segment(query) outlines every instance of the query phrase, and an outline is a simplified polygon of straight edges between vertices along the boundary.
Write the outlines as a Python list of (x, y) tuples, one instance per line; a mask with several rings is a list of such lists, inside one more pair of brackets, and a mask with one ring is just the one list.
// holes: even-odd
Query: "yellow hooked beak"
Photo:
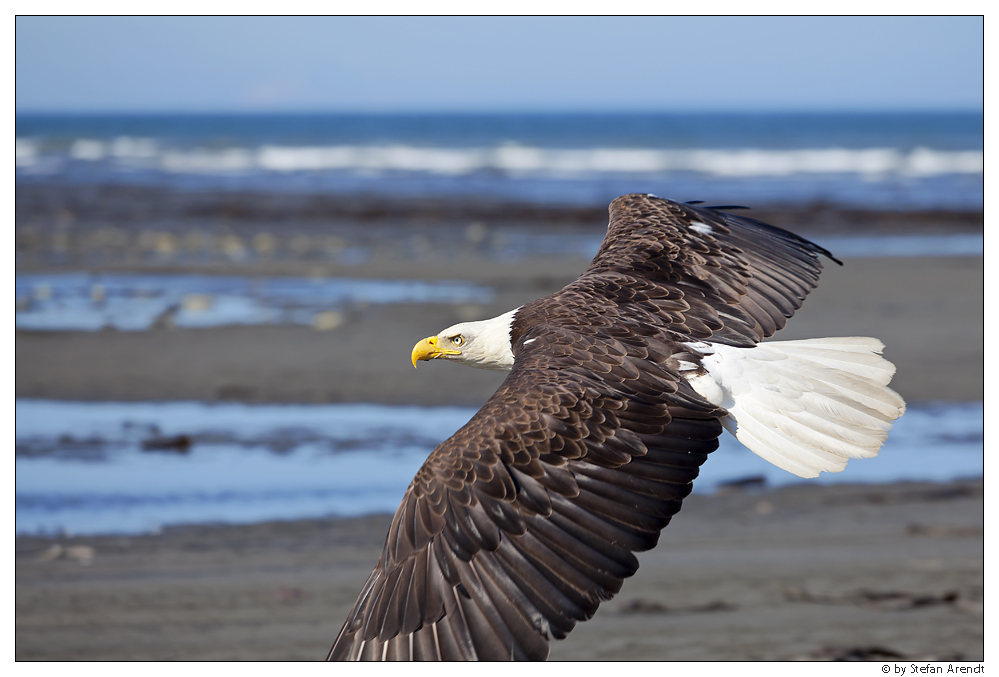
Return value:
[(459, 350), (455, 350), (438, 348), (438, 336), (432, 336), (422, 340), (415, 345), (412, 352), (412, 362), (415, 369), (417, 361), (426, 361), (438, 358), (444, 355), (456, 355), (461, 354)]

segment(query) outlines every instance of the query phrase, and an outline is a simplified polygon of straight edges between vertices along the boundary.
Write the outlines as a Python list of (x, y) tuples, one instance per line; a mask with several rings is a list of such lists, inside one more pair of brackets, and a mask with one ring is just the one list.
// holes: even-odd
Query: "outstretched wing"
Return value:
[(559, 296), (579, 290), (586, 296), (596, 289), (615, 304), (607, 307), (622, 318), (638, 307), (643, 322), (650, 319), (657, 328), (668, 324), (672, 335), (748, 347), (776, 333), (802, 304), (806, 296), (817, 284), (822, 268), (818, 255), (832, 256), (828, 251), (792, 233), (754, 220), (646, 195), (633, 194), (620, 197), (611, 204), (609, 230), (594, 260), (575, 283), (553, 296), (545, 311), (559, 306), (574, 314), (578, 308)]
[(576, 282), (519, 310), (511, 327), (515, 364), (508, 378), (471, 421), (432, 453), (411, 484), (393, 520), (383, 552), (330, 652), (329, 659), (545, 659), (550, 638), (563, 638), (578, 621), (588, 619), (638, 569), (634, 552), (650, 549), (690, 491), (700, 465), (716, 447), (724, 412), (697, 395), (679, 374), (695, 366), (682, 343), (707, 339), (747, 347), (781, 329), (817, 282), (825, 250), (790, 233), (751, 220), (643, 195), (628, 195), (613, 201), (609, 231), (594, 261)]
[[(410, 486), (394, 518), (381, 556), (330, 653), (329, 659), (546, 659), (549, 638), (562, 638), (580, 621), (591, 617), (602, 600), (609, 599), (639, 566), (633, 552), (650, 549), (689, 492), (702, 462), (717, 445), (719, 411), (701, 399), (675, 375), (612, 339), (603, 341), (550, 328), (536, 330), (518, 352), (516, 366), (500, 388), (467, 425), (432, 453)], [(552, 355), (558, 355), (559, 369), (548, 368)]]

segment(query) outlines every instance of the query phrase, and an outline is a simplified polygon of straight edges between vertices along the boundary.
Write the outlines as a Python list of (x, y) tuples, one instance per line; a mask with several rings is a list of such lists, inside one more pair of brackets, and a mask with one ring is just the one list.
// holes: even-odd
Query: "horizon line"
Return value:
[(15, 116), (102, 116), (123, 115), (146, 116), (175, 115), (236, 116), (287, 115), (366, 115), (377, 116), (410, 115), (460, 115), (483, 116), (538, 115), (717, 115), (721, 114), (744, 115), (803, 114), (975, 114), (984, 116), (984, 107), (886, 107), (872, 108), (837, 107), (815, 108), (788, 107), (758, 108), (692, 108), (688, 109), (648, 108), (615, 109), (579, 108), (508, 109), (498, 110), (471, 108), (384, 109), (370, 108), (297, 108), (263, 109), (190, 108), (182, 109), (127, 108), (119, 109), (84, 108), (39, 108), (15, 109)]

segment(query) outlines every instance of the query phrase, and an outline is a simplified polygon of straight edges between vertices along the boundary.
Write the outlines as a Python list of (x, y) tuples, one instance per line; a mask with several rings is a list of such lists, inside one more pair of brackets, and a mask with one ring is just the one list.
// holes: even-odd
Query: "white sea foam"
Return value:
[(29, 138), (17, 138), (15, 141), (15, 167), (30, 167), (36, 162), (39, 151), (37, 142)]
[(76, 160), (91, 161), (98, 161), (103, 159), (107, 154), (107, 150), (104, 143), (100, 141), (89, 139), (78, 139), (72, 145), (69, 152), (70, 157)]
[[(833, 148), (767, 149), (755, 148), (699, 149), (604, 148), (552, 149), (510, 144), (491, 147), (448, 148), (405, 145), (361, 145), (299, 146), (267, 144), (259, 147), (193, 148), (163, 147), (150, 138), (119, 137), (112, 140), (77, 139), (69, 146), (68, 157), (79, 162), (109, 160), (129, 166), (143, 166), (181, 174), (211, 174), (337, 171), (362, 173), (403, 172), (456, 176), (478, 173), (499, 173), (517, 176), (561, 177), (583, 177), (597, 175), (646, 175), (681, 173), (740, 178), (830, 174), (855, 175), (863, 178), (926, 177), (950, 174), (971, 175), (984, 174), (984, 153), (976, 150), (955, 151), (924, 148), (905, 150), (890, 148)], [(31, 138), (16, 139), (16, 166), (24, 168), (33, 166), (45, 155)]]
[(117, 137), (110, 145), (110, 154), (118, 158), (131, 159), (139, 159), (154, 158), (158, 156), (159, 150), (157, 143), (152, 139), (144, 138), (122, 137)]
[(508, 173), (559, 176), (598, 174), (640, 174), (676, 172), (690, 172), (732, 177), (785, 176), (796, 174), (844, 174), (914, 176), (945, 174), (981, 174), (984, 166), (983, 152), (974, 151), (943, 151), (920, 148), (908, 152), (891, 149), (800, 149), (796, 150), (720, 149), (666, 150), (608, 148), (559, 150), (510, 145), (493, 148), (422, 148), (396, 145), (392, 146), (367, 146), (297, 147), (267, 146), (257, 152), (254, 159), (257, 169), (276, 171), (343, 170), (424, 172), (440, 174), (462, 174), (491, 171)]

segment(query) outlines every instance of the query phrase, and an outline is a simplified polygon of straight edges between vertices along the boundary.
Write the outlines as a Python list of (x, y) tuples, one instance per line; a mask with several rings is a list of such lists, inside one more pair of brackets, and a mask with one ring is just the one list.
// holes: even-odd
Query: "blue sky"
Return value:
[(983, 20), (979, 17), (853, 17), (473, 18), (23, 17), (16, 19), (16, 90), (18, 111), (294, 111), (831, 110), (981, 110), (983, 106)]

